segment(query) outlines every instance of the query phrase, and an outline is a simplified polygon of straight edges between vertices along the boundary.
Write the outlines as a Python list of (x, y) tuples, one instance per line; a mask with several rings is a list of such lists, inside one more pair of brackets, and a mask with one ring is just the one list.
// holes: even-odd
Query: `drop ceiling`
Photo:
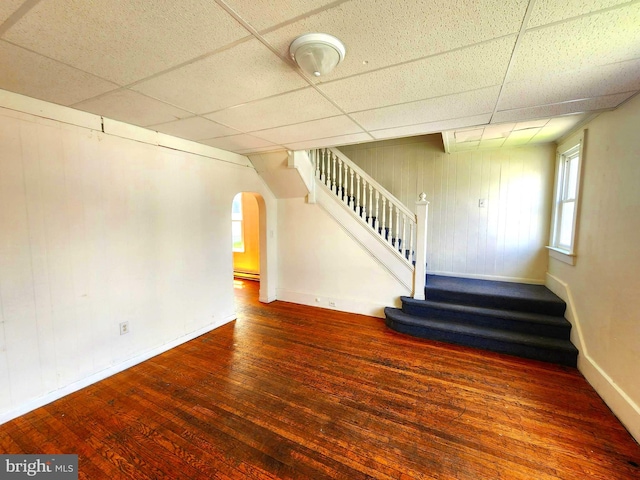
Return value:
[[(0, 88), (238, 153), (338, 145), (445, 131), (445, 144), (456, 150), (552, 141), (593, 113), (616, 108), (640, 90), (640, 1), (600, 0), (337, 0), (80, 0), (2, 0), (0, 7)], [(330, 75), (318, 78), (306, 77), (288, 57), (288, 45), (300, 34), (319, 31), (341, 38), (347, 49), (346, 59)]]

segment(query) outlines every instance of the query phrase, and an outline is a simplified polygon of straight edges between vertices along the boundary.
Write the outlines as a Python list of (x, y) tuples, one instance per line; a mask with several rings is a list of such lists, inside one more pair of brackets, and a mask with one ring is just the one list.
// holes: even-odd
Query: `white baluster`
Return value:
[(361, 215), (360, 206), (360, 175), (356, 173), (356, 181), (355, 202), (355, 210), (357, 215), (359, 216)]
[(321, 178), (320, 167), (320, 165), (319, 150), (317, 149), (313, 151), (313, 156), (316, 168), (316, 172), (315, 174), (316, 178)]
[(325, 160), (325, 185), (330, 186), (330, 173), (331, 159), (332, 153), (327, 149), (326, 148), (326, 152), (327, 154)]
[(395, 238), (396, 246), (395, 244), (396, 250), (397, 250), (401, 252), (399, 228), (400, 224), (400, 212), (398, 208), (396, 206), (396, 226), (395, 230), (396, 234), (395, 233)]
[(382, 211), (381, 230), (381, 234), (383, 238), (383, 239), (387, 239), (387, 236), (385, 228), (386, 228), (386, 197), (382, 196)]
[(375, 192), (375, 220), (374, 225), (373, 225), (375, 230), (378, 231), (380, 227), (379, 206), (379, 192), (377, 189)]
[(336, 192), (339, 197), (341, 196), (342, 186), (343, 188), (342, 173), (342, 165), (343, 163), (341, 159), (338, 159), (338, 181), (337, 190)]
[(388, 216), (388, 233), (387, 240), (389, 244), (393, 245), (393, 205), (391, 201), (389, 201), (388, 205), (389, 209)]
[(402, 226), (402, 235), (399, 249), (402, 255), (406, 258), (405, 252), (406, 250), (407, 242), (406, 237), (407, 225), (408, 217), (403, 212), (402, 221), (403, 219)]
[(354, 174), (355, 174), (354, 170), (350, 170), (350, 190), (349, 205), (352, 209), (354, 206), (355, 197), (354, 192)]
[(409, 257), (409, 261), (413, 263), (414, 259), (414, 247), (415, 227), (415, 223), (411, 221), (410, 226), (410, 240)]
[(334, 155), (333, 158), (332, 178), (332, 191), (337, 194), (336, 179), (336, 168), (337, 156)]
[(344, 163), (344, 175), (343, 196), (343, 201), (344, 203), (348, 203), (348, 194), (349, 196), (348, 187), (348, 175), (349, 167), (345, 161)]
[(369, 186), (369, 217), (368, 221), (369, 225), (374, 226), (373, 217), (373, 191), (373, 187), (370, 183)]
[(361, 217), (367, 221), (367, 183), (365, 179), (363, 177), (362, 182), (362, 204)]

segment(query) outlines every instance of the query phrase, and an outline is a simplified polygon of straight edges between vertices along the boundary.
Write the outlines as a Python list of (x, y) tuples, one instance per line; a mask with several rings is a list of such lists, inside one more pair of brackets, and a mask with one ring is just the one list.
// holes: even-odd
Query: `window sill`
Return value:
[(546, 246), (549, 251), (549, 255), (550, 257), (570, 265), (575, 265), (576, 261), (576, 254), (567, 250), (560, 249), (556, 247)]

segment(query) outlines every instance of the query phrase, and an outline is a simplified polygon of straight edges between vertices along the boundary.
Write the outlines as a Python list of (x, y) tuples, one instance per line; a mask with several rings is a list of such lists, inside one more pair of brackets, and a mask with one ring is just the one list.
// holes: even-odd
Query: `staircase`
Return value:
[(426, 300), (418, 300), (408, 297), (401, 297), (403, 309), (385, 308), (386, 325), (393, 330), (419, 337), (463, 345), (517, 356), (575, 367), (578, 351), (570, 341), (571, 324), (564, 318), (566, 303), (543, 286), (429, 275), (425, 291)]

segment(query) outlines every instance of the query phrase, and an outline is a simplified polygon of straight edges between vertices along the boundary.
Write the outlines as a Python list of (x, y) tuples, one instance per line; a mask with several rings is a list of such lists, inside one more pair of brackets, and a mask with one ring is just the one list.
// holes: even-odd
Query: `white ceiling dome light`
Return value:
[(305, 73), (317, 77), (325, 75), (329, 73), (344, 59), (346, 51), (342, 42), (332, 35), (320, 33), (308, 33), (300, 36), (293, 41), (290, 46), (290, 54), (292, 58)]

